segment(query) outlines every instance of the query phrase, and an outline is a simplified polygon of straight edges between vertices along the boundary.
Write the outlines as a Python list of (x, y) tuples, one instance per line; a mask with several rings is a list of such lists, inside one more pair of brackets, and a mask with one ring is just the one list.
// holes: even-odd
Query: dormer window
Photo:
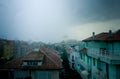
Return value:
[(41, 66), (42, 65), (42, 61), (23, 61), (23, 64), (21, 65), (26, 66)]
[(38, 62), (34, 61), (30, 62), (32, 61), (28, 61), (27, 64), (29, 66), (37, 66), (38, 64)]
[(38, 66), (41, 66), (42, 64), (42, 62), (38, 62)]
[(26, 56), (22, 58), (22, 66), (41, 66), (43, 63), (44, 58), (44, 54), (36, 52), (37, 53), (32, 54), (34, 53), (31, 53)]

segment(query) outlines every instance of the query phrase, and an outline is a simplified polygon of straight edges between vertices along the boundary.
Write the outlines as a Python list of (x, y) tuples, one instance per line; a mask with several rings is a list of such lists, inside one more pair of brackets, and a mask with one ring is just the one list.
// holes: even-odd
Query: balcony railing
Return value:
[(113, 60), (120, 60), (120, 50), (112, 50), (114, 51), (110, 50), (106, 50), (102, 51), (96, 50), (94, 49), (93, 51), (93, 49), (89, 51), (88, 54), (99, 57), (103, 57)]
[(93, 72), (93, 74), (94, 78), (99, 79), (107, 79), (107, 75), (106, 74), (108, 73), (100, 71), (95, 71), (97, 72)]
[(78, 61), (76, 62), (83, 66), (86, 70), (90, 71), (90, 69), (91, 69), (89, 65), (84, 62), (84, 61), (80, 59), (75, 61)]

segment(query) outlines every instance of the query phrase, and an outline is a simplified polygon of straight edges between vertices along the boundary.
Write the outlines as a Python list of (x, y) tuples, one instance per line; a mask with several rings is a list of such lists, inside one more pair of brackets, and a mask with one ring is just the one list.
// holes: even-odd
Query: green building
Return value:
[(80, 64), (77, 66), (75, 67), (79, 68), (76, 70), (81, 72), (80, 73), (83, 78), (84, 79), (120, 79), (120, 74), (119, 76), (120, 70), (120, 30), (116, 31), (117, 32), (112, 33), (111, 29), (109, 32), (105, 32), (95, 35), (94, 31), (93, 34), (93, 36), (88, 38), (82, 41), (85, 43), (81, 46), (80, 47), (81, 49), (79, 55), (80, 57), (79, 58)]

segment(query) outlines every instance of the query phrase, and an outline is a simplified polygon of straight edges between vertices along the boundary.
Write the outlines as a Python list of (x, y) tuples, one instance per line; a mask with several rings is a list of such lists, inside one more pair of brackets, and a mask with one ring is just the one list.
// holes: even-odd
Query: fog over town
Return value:
[(35, 41), (52, 42), (59, 42), (63, 40), (74, 39), (78, 40), (82, 40), (91, 35), (92, 32), (96, 32), (96, 34), (110, 30), (117, 31), (115, 30), (119, 29), (120, 23), (120, 8), (119, 10), (120, 4), (119, 6), (120, 2), (119, 0), (115, 0), (113, 3), (113, 0), (98, 0), (100, 1), (94, 0), (91, 1), (87, 0), (74, 0), (76, 1), (70, 0), (33, 0), (35, 1), (31, 0), (1, 0), (0, 3), (0, 37), (2, 38), (26, 40), (26, 41), (31, 40)]

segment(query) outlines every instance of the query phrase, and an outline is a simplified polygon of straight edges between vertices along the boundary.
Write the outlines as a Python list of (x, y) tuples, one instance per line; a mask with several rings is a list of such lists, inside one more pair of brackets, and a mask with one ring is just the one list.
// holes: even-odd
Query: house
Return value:
[(8, 74), (9, 78), (16, 79), (59, 79), (59, 72), (61, 68), (62, 70), (62, 65), (61, 60), (57, 54), (55, 53), (54, 52), (54, 51), (47, 47), (42, 47), (41, 46), (40, 51), (36, 52), (37, 51), (29, 53), (26, 55), (18, 58), (9, 62), (2, 66), (0, 66), (0, 70), (3, 71), (8, 71)]
[(76, 71), (80, 71), (81, 76), (82, 74), (83, 79), (120, 79), (120, 74), (119, 76), (120, 70), (120, 30), (119, 30), (115, 32), (113, 32), (110, 30), (109, 32), (105, 32), (95, 35), (94, 31), (92, 37), (90, 37), (86, 39), (83, 40), (83, 46), (81, 46), (80, 55), (80, 66), (78, 70)]

